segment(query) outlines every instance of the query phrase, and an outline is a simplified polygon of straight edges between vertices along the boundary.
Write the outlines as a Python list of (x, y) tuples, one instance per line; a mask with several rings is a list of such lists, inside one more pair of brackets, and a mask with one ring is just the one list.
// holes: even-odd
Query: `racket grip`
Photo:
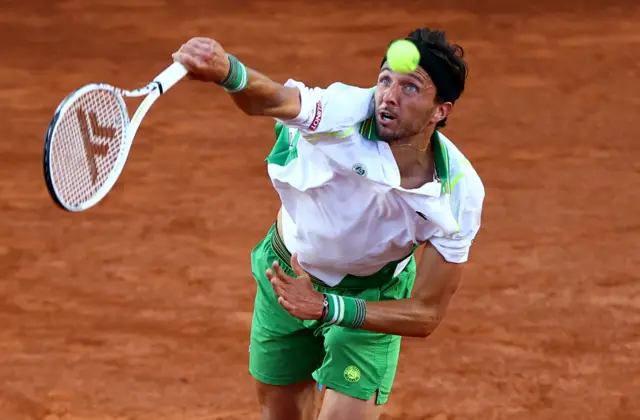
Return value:
[(160, 94), (164, 93), (172, 87), (179, 81), (186, 76), (188, 72), (186, 68), (180, 63), (175, 62), (161, 73), (152, 80), (159, 85), (160, 90)]

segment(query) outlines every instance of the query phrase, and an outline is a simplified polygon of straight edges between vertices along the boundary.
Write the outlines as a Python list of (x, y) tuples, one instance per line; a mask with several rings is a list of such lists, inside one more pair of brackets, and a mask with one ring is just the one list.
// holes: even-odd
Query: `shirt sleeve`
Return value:
[(462, 190), (457, 199), (454, 197), (453, 207), (457, 209), (457, 220), (459, 227), (459, 231), (449, 236), (437, 235), (429, 239), (431, 243), (448, 262), (455, 263), (463, 263), (468, 261), (471, 246), (480, 229), (482, 210), (485, 194), (484, 186), (475, 171), (465, 174), (464, 181), (460, 182)]
[(330, 133), (339, 132), (353, 126), (369, 117), (373, 111), (373, 89), (356, 87), (337, 82), (330, 85), (326, 88), (315, 87), (311, 88), (301, 82), (290, 79), (285, 83), (285, 87), (295, 87), (300, 90), (301, 108), (299, 115), (290, 120), (275, 119), (288, 127), (299, 129), (303, 135), (315, 135), (323, 133)]

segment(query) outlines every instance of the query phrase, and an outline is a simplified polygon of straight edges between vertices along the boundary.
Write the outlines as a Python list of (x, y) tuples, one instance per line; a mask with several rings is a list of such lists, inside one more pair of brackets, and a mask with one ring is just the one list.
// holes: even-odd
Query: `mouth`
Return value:
[(380, 111), (378, 114), (378, 121), (383, 125), (387, 125), (391, 123), (397, 119), (396, 115), (390, 112), (386, 111)]

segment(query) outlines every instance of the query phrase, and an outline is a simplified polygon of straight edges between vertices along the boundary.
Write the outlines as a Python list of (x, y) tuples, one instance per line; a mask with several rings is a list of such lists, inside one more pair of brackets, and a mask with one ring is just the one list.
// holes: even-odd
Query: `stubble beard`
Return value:
[(419, 134), (419, 130), (414, 133), (408, 130), (403, 128), (395, 130), (389, 130), (384, 128), (376, 121), (377, 134), (380, 140), (384, 141), (390, 144), (394, 144), (403, 139), (409, 138)]

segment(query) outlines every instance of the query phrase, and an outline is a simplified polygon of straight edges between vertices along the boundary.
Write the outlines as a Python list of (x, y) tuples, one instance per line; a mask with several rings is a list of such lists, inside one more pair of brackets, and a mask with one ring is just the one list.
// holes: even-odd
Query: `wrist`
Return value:
[(328, 310), (328, 304), (329, 304), (327, 295), (323, 293), (322, 295), (323, 299), (322, 306), (321, 314), (319, 318), (319, 320), (323, 321), (326, 319)]
[(246, 66), (234, 56), (231, 54), (227, 54), (230, 64), (228, 73), (226, 77), (223, 81), (217, 84), (221, 86), (228, 92), (231, 93), (239, 92), (246, 88), (248, 81), (248, 72)]
[(331, 294), (325, 294), (321, 320), (327, 323), (355, 329), (360, 328), (364, 322), (366, 317), (366, 302), (362, 299)]

